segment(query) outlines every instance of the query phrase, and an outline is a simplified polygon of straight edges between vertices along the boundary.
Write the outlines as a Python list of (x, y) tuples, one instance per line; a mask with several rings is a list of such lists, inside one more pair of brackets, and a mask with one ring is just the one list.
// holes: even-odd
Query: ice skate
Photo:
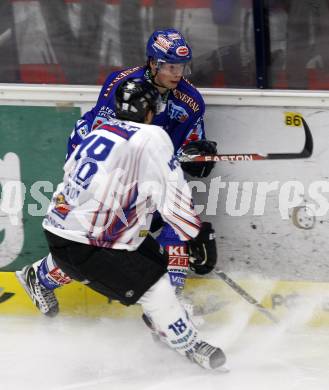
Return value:
[(217, 369), (223, 367), (226, 361), (226, 357), (223, 351), (219, 348), (211, 345), (204, 341), (198, 341), (192, 349), (186, 352), (186, 356), (192, 361), (196, 363), (200, 366), (206, 369)]
[(16, 276), (23, 287), (32, 300), (35, 306), (46, 316), (53, 317), (57, 315), (59, 311), (59, 307), (58, 302), (53, 290), (47, 289), (38, 282), (36, 274), (37, 265), (29, 265), (24, 267), (21, 271), (16, 271)]

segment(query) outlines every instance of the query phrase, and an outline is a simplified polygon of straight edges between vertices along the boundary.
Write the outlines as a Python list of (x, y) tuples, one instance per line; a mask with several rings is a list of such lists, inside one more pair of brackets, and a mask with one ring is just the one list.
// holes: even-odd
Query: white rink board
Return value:
[[(329, 277), (328, 251), (329, 247), (329, 216), (328, 212), (329, 200), (329, 136), (329, 110), (303, 107), (284, 107), (212, 106), (208, 108), (206, 119), (208, 138), (217, 140), (220, 153), (285, 153), (302, 151), (305, 139), (302, 127), (289, 127), (284, 124), (284, 113), (293, 111), (302, 114), (308, 124), (313, 136), (314, 148), (312, 157), (304, 160), (278, 160), (227, 162), (218, 162), (210, 178), (206, 180), (208, 193), (199, 194), (195, 193), (196, 204), (208, 203), (208, 218), (215, 224), (219, 242), (219, 256), (227, 271), (240, 271), (244, 274), (254, 273), (281, 280), (316, 280), (327, 281)], [(309, 190), (322, 180), (323, 191), (321, 195), (324, 206), (311, 225), (311, 229), (305, 230), (294, 224), (291, 219), (292, 209), (287, 207), (287, 201), (292, 199), (285, 195), (289, 182), (293, 182), (290, 188), (303, 190), (296, 198), (301, 205), (312, 206), (319, 210), (319, 195), (313, 196)], [(237, 208), (241, 211), (239, 216), (232, 216), (232, 208), (228, 207), (228, 190), (229, 182), (239, 182)], [(278, 182), (276, 189), (266, 194), (264, 213), (259, 215), (258, 207), (262, 200), (262, 196), (256, 195), (261, 182)], [(226, 183), (226, 188), (215, 192), (216, 203), (211, 187), (219, 177), (221, 181)], [(243, 209), (240, 202), (242, 194), (246, 197), (250, 196), (250, 207)], [(215, 216), (213, 204), (217, 207)]]

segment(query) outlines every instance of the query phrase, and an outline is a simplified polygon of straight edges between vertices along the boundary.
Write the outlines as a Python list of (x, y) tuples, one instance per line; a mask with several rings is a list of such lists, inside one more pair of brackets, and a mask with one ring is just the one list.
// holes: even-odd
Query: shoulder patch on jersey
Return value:
[(84, 139), (89, 133), (88, 126), (86, 125), (82, 127), (80, 127), (77, 131), (77, 132), (80, 137), (80, 138)]
[(124, 70), (117, 75), (109, 85), (105, 92), (103, 96), (105, 97), (109, 97), (108, 96), (115, 85), (121, 80), (135, 72), (143, 68), (141, 67), (143, 66), (139, 66), (137, 67), (131, 68)]
[(196, 89), (196, 88), (192, 83), (192, 82), (187, 79), (188, 78), (183, 77), (183, 80), (188, 84), (194, 88)]

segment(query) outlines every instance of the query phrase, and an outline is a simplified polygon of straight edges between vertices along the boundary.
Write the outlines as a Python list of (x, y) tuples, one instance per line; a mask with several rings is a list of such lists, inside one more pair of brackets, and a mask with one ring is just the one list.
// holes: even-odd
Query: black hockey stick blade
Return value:
[(179, 162), (208, 162), (231, 161), (254, 161), (261, 160), (284, 159), (303, 159), (311, 157), (313, 152), (313, 138), (310, 130), (304, 118), (301, 119), (303, 124), (305, 135), (305, 143), (302, 151), (298, 153), (272, 153), (264, 155), (255, 153), (224, 154), (210, 155), (190, 155), (182, 153), (179, 157)]
[(214, 273), (228, 285), (237, 293), (248, 302), (256, 307), (256, 309), (264, 315), (273, 322), (277, 324), (279, 321), (271, 312), (262, 305), (254, 298), (246, 292), (243, 288), (230, 278), (227, 275), (224, 271), (220, 270), (214, 270)]
[(312, 156), (313, 150), (313, 138), (310, 130), (304, 118), (301, 118), (302, 120), (303, 125), (305, 134), (305, 142), (303, 150), (299, 153), (287, 153), (279, 154), (281, 153), (276, 154), (276, 153), (267, 155), (267, 159), (293, 159), (308, 158)]

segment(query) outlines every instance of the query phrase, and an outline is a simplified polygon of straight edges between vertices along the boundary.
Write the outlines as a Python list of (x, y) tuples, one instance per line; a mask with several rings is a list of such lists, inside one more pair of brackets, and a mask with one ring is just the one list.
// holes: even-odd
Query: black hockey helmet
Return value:
[(125, 81), (117, 88), (116, 95), (116, 118), (127, 120), (143, 123), (148, 110), (156, 113), (160, 97), (158, 90), (150, 82), (140, 78), (135, 78), (133, 79), (129, 79)]

